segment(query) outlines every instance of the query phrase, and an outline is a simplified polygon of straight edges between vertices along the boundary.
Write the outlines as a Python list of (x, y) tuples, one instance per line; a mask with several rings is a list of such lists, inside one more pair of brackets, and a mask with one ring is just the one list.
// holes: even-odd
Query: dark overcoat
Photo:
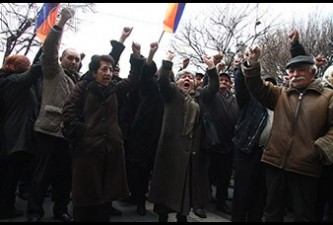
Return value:
[(118, 199), (126, 199), (129, 195), (125, 164), (124, 145), (122, 132), (118, 124), (118, 102), (117, 95), (126, 93), (137, 85), (143, 63), (143, 59), (138, 59), (132, 56), (130, 61), (131, 63), (131, 73), (128, 78), (117, 83), (113, 82), (106, 87), (102, 87), (94, 81), (83, 80), (78, 82), (65, 104), (63, 110), (64, 134), (71, 142), (73, 146), (72, 159), (73, 172), (72, 195), (72, 202), (74, 206), (82, 206), (102, 204)]
[(129, 141), (130, 143), (128, 152), (126, 152), (128, 161), (142, 168), (152, 170), (161, 129), (164, 107), (164, 103), (160, 94), (155, 74), (156, 72), (156, 65), (154, 62), (150, 65), (145, 64), (139, 85), (139, 103), (132, 123)]
[[(162, 205), (172, 211), (180, 212), (187, 215), (194, 200), (199, 205), (205, 206), (210, 198), (210, 194), (208, 178), (206, 167), (205, 155), (200, 150), (200, 134), (201, 124), (198, 117), (193, 124), (188, 123), (187, 116), (195, 113), (193, 112), (188, 112), (196, 107), (185, 107), (185, 98), (189, 96), (182, 93), (175, 83), (171, 82), (170, 73), (172, 66), (172, 62), (168, 61), (163, 61), (162, 66), (159, 72), (159, 85), (161, 94), (165, 104), (161, 134), (155, 160), (148, 200), (155, 204)], [(212, 98), (218, 90), (219, 84), (216, 70), (215, 68), (208, 71), (209, 79), (209, 84), (198, 92), (190, 96), (197, 105), (197, 101), (195, 98), (202, 97), (204, 101)]]
[(34, 153), (34, 149), (33, 126), (36, 119), (38, 110), (37, 99), (33, 85), (40, 75), (40, 73), (29, 69), (27, 72), (21, 73), (8, 73), (0, 72), (0, 147), (0, 155), (7, 156), (19, 151), (23, 151), (31, 153)]

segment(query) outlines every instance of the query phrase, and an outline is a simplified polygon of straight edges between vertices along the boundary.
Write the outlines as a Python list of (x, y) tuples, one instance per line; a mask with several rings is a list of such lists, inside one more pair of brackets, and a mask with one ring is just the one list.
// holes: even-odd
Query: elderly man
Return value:
[(286, 66), (289, 79), (289, 87), (284, 87), (274, 86), (268, 83), (264, 83), (261, 77), (260, 52), (259, 47), (253, 47), (248, 50), (246, 54), (247, 58), (242, 64), (242, 69), (245, 76), (247, 86), (251, 93), (265, 106), (274, 111), (274, 117), (270, 136), (266, 144), (261, 161), (266, 164), (266, 172), (267, 192), (266, 205), (264, 211), (264, 216), (265, 222), (278, 221), (283, 221), (284, 210), (286, 206), (285, 199), (290, 200), (290, 204), (294, 212), (295, 221), (314, 221), (314, 208), (317, 192), (317, 184), (324, 165), (328, 165), (332, 163), (333, 159), (333, 147), (332, 143), (333, 139), (332, 133), (333, 115), (333, 92), (330, 88), (325, 88), (319, 80), (315, 80), (316, 69), (314, 61), (311, 57), (304, 55), (295, 56), (289, 60)]

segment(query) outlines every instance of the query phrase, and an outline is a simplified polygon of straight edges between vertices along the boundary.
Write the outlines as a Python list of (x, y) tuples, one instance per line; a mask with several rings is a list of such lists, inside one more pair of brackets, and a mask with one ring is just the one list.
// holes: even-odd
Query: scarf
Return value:
[(185, 94), (184, 105), (184, 110), (185, 114), (183, 127), (182, 134), (190, 137), (191, 139), (193, 136), (195, 125), (199, 123), (199, 106), (197, 102), (196, 102), (193, 94)]

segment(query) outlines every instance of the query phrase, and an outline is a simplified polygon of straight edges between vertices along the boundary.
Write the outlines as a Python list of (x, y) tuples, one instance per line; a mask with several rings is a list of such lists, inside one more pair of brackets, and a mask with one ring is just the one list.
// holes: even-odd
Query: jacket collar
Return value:
[[(316, 79), (314, 80), (304, 89), (304, 93), (309, 91), (313, 91), (318, 93), (320, 94), (322, 93), (324, 89), (324, 86), (323, 81), (322, 83), (320, 79)], [(298, 92), (301, 92), (297, 89), (293, 87), (289, 87), (287, 91), (288, 95), (289, 95), (294, 92), (300, 93)]]

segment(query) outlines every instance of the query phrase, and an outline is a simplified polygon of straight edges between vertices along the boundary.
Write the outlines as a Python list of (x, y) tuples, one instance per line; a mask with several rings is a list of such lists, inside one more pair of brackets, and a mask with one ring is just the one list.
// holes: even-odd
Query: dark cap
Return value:
[(294, 57), (289, 60), (286, 66), (286, 69), (289, 69), (290, 67), (306, 64), (310, 65), (314, 65), (315, 63), (312, 57), (304, 55), (300, 55), (295, 57)]
[(230, 74), (229, 74), (226, 72), (221, 72), (220, 74), (219, 72), (219, 77), (223, 76), (227, 76), (230, 81), (231, 81), (231, 77)]
[(202, 78), (204, 77), (204, 74), (199, 72), (196, 72), (195, 74), (196, 78), (198, 76)]

